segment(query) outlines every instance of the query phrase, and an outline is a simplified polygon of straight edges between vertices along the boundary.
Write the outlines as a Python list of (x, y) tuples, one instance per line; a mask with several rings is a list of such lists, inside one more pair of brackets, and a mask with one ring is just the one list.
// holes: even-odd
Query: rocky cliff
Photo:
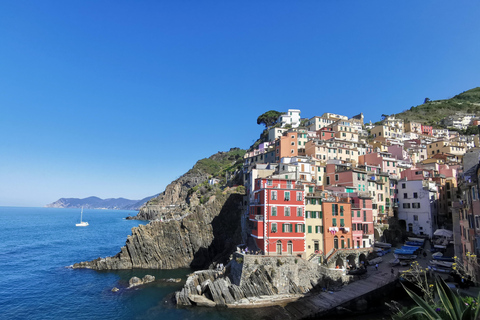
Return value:
[(164, 191), (156, 197), (147, 202), (140, 210), (137, 216), (128, 219), (151, 220), (166, 220), (183, 216), (190, 208), (198, 204), (198, 201), (203, 202), (207, 201), (215, 186), (221, 188), (225, 186), (230, 186), (241, 183), (237, 175), (242, 167), (245, 151), (237, 148), (233, 148), (226, 152), (219, 152), (208, 158), (199, 160), (188, 172), (168, 185)]
[[(125, 245), (117, 255), (110, 257), (75, 264), (73, 268), (89, 268), (99, 270), (140, 268), (171, 269), (184, 267), (199, 268), (206, 267), (219, 260), (223, 260), (235, 250), (237, 244), (241, 243), (241, 208), (244, 190), (243, 186), (228, 187), (227, 184), (234, 184), (236, 180), (236, 165), (243, 160), (237, 148), (225, 153), (218, 153), (208, 159), (201, 160), (188, 172), (183, 176), (170, 184), (162, 194), (148, 202), (141, 210), (136, 218), (151, 220), (149, 224), (140, 226), (132, 229), (132, 234), (128, 237)], [(210, 177), (227, 176), (223, 183), (212, 186), (206, 183)]]

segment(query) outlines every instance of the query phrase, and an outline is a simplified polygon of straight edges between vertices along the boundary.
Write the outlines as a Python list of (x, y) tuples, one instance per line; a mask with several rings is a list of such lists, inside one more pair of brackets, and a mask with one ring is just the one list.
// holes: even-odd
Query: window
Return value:
[(272, 223), (271, 226), (271, 231), (272, 233), (276, 233), (277, 231), (277, 223)]
[(284, 200), (286, 201), (290, 201), (290, 193), (289, 191), (285, 191), (284, 194)]
[(403, 203), (403, 208), (405, 209), (409, 209), (410, 207), (410, 203)]
[(406, 188), (406, 184), (404, 183), (402, 183), (402, 189), (405, 189)]
[(332, 226), (335, 226), (333, 227), (337, 226), (336, 218), (333, 218), (332, 221)]
[(301, 207), (297, 207), (297, 217), (302, 217), (303, 215), (303, 209)]
[(323, 219), (323, 215), (321, 210), (319, 213), (319, 216), (317, 216), (321, 219)]
[(338, 181), (339, 179), (339, 178), (338, 174), (335, 174), (335, 181)]
[(297, 201), (302, 201), (302, 193), (301, 192), (297, 192)]
[(412, 203), (412, 208), (420, 208), (420, 203)]
[(311, 217), (312, 218), (317, 218), (317, 212), (315, 211), (313, 211), (310, 213)]
[(345, 226), (344, 219), (340, 219), (340, 227), (344, 227)]
[(272, 180), (267, 180), (267, 184), (268, 186), (272, 186), (273, 183)]
[(340, 206), (340, 216), (344, 216), (344, 210), (343, 206)]
[(295, 228), (295, 232), (300, 233), (304, 233), (305, 231), (305, 225), (303, 224), (296, 224)]
[(308, 233), (312, 233), (312, 226), (308, 226), (307, 229)]
[(404, 193), (403, 196), (404, 199), (407, 199), (408, 197), (407, 193)]
[(282, 231), (285, 232), (292, 232), (293, 230), (292, 224), (291, 224), (286, 223), (282, 225)]
[(363, 208), (366, 208), (366, 203), (365, 199), (362, 199), (363, 203)]
[(277, 191), (271, 191), (271, 200), (277, 200)]
[(292, 182), (289, 180), (287, 180), (287, 189), (292, 189)]
[(284, 216), (290, 216), (290, 207), (285, 207), (284, 210)]
[(338, 215), (338, 204), (332, 204), (332, 216), (334, 216)]
[(367, 220), (367, 218), (366, 211), (363, 211), (363, 221), (366, 222)]
[(418, 221), (418, 215), (414, 215), (414, 217), (413, 215), (414, 221)]
[(277, 216), (277, 207), (272, 207), (271, 210), (271, 215), (273, 216)]
[(413, 198), (418, 198), (418, 193), (414, 192), (413, 194)]
[(361, 213), (360, 211), (357, 211), (357, 217), (360, 217)]

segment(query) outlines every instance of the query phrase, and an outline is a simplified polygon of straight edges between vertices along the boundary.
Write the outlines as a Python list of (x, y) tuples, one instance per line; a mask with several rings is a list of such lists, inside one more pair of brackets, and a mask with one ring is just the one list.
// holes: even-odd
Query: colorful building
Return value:
[(260, 178), (255, 180), (255, 187), (249, 209), (249, 217), (250, 225), (252, 230), (251, 235), (255, 240), (257, 247), (264, 252), (265, 255), (298, 255), (305, 256), (305, 220), (304, 187), (293, 180)]

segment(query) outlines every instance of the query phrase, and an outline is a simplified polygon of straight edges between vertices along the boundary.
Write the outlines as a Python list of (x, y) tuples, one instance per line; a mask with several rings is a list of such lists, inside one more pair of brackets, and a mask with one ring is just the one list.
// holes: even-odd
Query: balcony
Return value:
[(264, 221), (264, 216), (262, 215), (255, 215), (254, 218), (256, 221)]

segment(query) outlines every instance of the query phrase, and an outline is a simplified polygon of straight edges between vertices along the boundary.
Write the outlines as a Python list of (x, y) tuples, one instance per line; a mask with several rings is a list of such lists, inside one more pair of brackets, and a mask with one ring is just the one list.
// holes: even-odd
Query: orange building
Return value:
[(275, 159), (278, 164), (282, 158), (287, 157), (294, 157), (298, 156), (298, 133), (294, 131), (290, 132), (287, 132), (281, 137), (275, 141)]
[(353, 248), (354, 246), (351, 227), (352, 222), (351, 217), (351, 204), (348, 198), (328, 197), (323, 200), (322, 204), (324, 235), (323, 241), (326, 255), (334, 249), (349, 248)]

